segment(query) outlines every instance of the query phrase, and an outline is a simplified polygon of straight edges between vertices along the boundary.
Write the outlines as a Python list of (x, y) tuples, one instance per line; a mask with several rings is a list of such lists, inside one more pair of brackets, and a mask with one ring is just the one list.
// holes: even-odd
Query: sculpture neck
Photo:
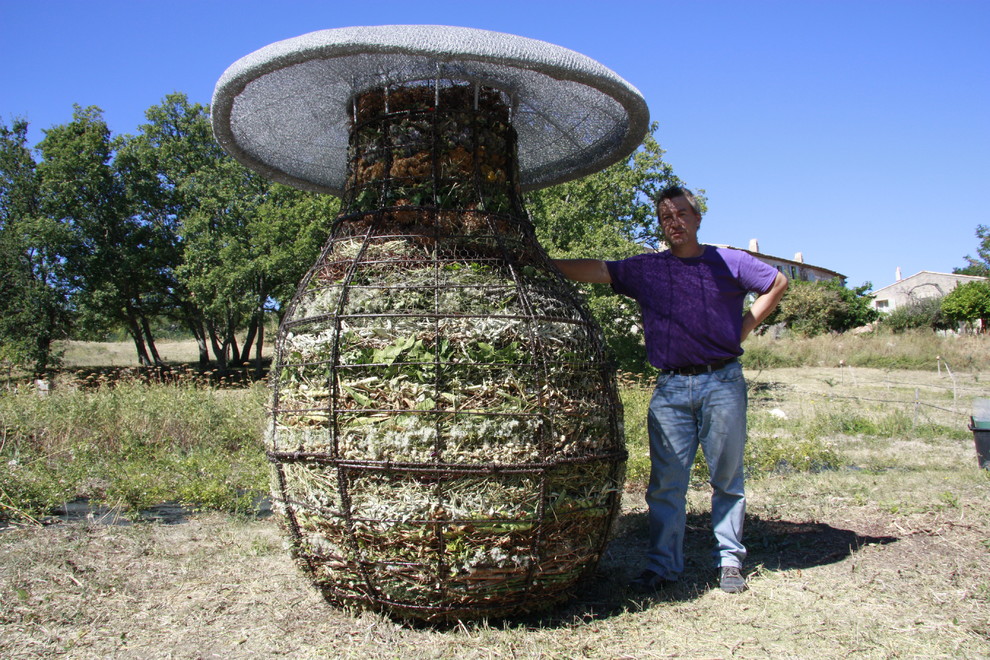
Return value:
[(509, 121), (509, 107), (500, 91), (469, 85), (438, 86), (430, 84), (376, 89), (357, 95), (352, 101), (353, 112), (349, 151), (349, 172), (342, 211), (345, 216), (382, 212), (400, 225), (428, 211), (434, 223), (456, 213), (477, 211), (525, 218), (518, 182), (516, 133)]

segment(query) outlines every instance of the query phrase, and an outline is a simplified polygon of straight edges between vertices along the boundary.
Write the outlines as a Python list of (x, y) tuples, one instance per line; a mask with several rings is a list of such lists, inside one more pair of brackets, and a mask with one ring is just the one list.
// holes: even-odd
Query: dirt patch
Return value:
[[(0, 655), (7, 657), (257, 657), (568, 657), (650, 657), (657, 644), (647, 629), (663, 618), (662, 655), (733, 655), (726, 650), (774, 653), (799, 640), (807, 649), (854, 651), (872, 636), (883, 635), (867, 655), (887, 648), (912, 654), (934, 648), (936, 635), (962, 656), (990, 653), (988, 606), (990, 586), (983, 570), (990, 530), (985, 516), (968, 521), (965, 515), (932, 513), (893, 517), (865, 508), (825, 520), (787, 520), (757, 512), (748, 519), (752, 589), (737, 598), (717, 591), (709, 561), (710, 535), (706, 513), (691, 513), (687, 541), (688, 571), (678, 586), (651, 599), (632, 599), (622, 586), (638, 568), (645, 542), (644, 514), (633, 493), (597, 576), (585, 583), (565, 606), (539, 617), (507, 622), (471, 623), (444, 629), (410, 627), (373, 613), (344, 611), (327, 605), (290, 560), (275, 522), (203, 514), (179, 525), (141, 524), (123, 527), (81, 523), (11, 530), (0, 535)], [(889, 626), (928, 630), (929, 634), (901, 637), (883, 629)], [(806, 640), (808, 616), (828, 622)], [(732, 625), (720, 629), (716, 621), (728, 617)]]

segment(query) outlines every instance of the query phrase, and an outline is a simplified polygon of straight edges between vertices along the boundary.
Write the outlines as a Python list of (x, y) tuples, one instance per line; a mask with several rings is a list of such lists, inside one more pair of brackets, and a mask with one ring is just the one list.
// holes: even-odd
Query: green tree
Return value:
[(979, 320), (981, 324), (981, 331), (985, 333), (990, 326), (990, 282), (984, 281), (977, 281), (959, 285), (943, 298), (941, 308), (945, 316), (951, 321), (970, 323)]
[(966, 267), (954, 269), (954, 273), (985, 277), (990, 277), (990, 228), (986, 225), (978, 225), (976, 231), (976, 235), (980, 242), (977, 248), (977, 257), (972, 257), (968, 255), (965, 258), (968, 263)]
[[(268, 286), (258, 260), (261, 255), (251, 229), (257, 222), (259, 211), (269, 191), (269, 182), (231, 161), (220, 159), (207, 169), (213, 176), (200, 178), (195, 184), (197, 204), (183, 219), (184, 252), (182, 262), (177, 270), (178, 279), (189, 289), (202, 315), (209, 335), (215, 359), (223, 368), (231, 361), (240, 361), (242, 354), (238, 346), (236, 332), (261, 315), (268, 297)], [(257, 321), (252, 328), (257, 333)]]
[(113, 164), (114, 150), (122, 142), (112, 137), (99, 108), (76, 106), (72, 122), (48, 129), (38, 148), (43, 158), (37, 169), (40, 176), (40, 206), (43, 214), (69, 231), (73, 238), (73, 247), (65, 252), (66, 267), (74, 279), (73, 299), (84, 327), (95, 331), (123, 327), (134, 341), (141, 365), (161, 364), (151, 329), (151, 322), (160, 311), (160, 279), (155, 246), (157, 238), (152, 228), (139, 215), (135, 215), (123, 181)]
[(252, 227), (258, 255), (258, 268), (265, 278), (268, 298), (266, 304), (271, 311), (275, 312), (280, 320), (296, 291), (298, 284), (310, 267), (314, 265), (329, 235), (331, 226), (339, 211), (340, 200), (334, 196), (311, 193), (283, 185), (271, 184), (268, 195), (259, 210), (256, 223)]
[(872, 288), (872, 283), (868, 281), (859, 287), (851, 288), (845, 287), (839, 279), (828, 280), (827, 285), (835, 288), (844, 304), (844, 308), (835, 320), (832, 330), (839, 332), (843, 332), (870, 324), (880, 319), (880, 312), (873, 307), (874, 296), (868, 293)]
[(197, 341), (201, 367), (209, 362), (208, 334), (202, 312), (187, 287), (175, 274), (184, 259), (183, 219), (197, 207), (195, 181), (208, 173), (214, 162), (225, 156), (213, 139), (207, 112), (202, 105), (189, 103), (184, 94), (176, 93), (165, 97), (160, 105), (151, 106), (145, 113), (148, 123), (141, 125), (137, 135), (128, 137), (117, 153), (116, 164), (126, 185), (134, 210), (158, 236), (156, 257), (161, 283), (158, 293), (162, 304), (160, 311), (163, 315), (183, 325)]
[(18, 119), (9, 127), (0, 123), (0, 359), (26, 366), (40, 376), (58, 362), (58, 354), (53, 349), (53, 342), (66, 336), (72, 320), (69, 302), (70, 283), (66, 275), (62, 255), (69, 240), (63, 227), (41, 214), (37, 165), (27, 145), (28, 122)]
[[(224, 366), (228, 360), (248, 361), (251, 341), (256, 341), (259, 352), (265, 311), (281, 312), (287, 304), (298, 282), (317, 258), (339, 204), (337, 198), (323, 197), (275, 184), (247, 170), (231, 159), (226, 158), (213, 166), (212, 176), (203, 178), (198, 190), (198, 205), (184, 220), (183, 236), (186, 242), (182, 264), (177, 270), (177, 277), (191, 292), (205, 319), (216, 359)], [(244, 348), (239, 350), (235, 332), (247, 327), (248, 335)]]
[[(248, 361), (253, 346), (260, 366), (266, 314), (283, 310), (302, 276), (315, 260), (339, 203), (335, 198), (307, 193), (273, 183), (241, 166), (224, 152), (213, 139), (208, 110), (203, 105), (190, 103), (185, 95), (176, 92), (145, 112), (149, 121), (118, 155), (141, 213), (157, 231), (166, 247), (163, 294), (167, 299), (166, 313), (187, 327), (199, 343), (201, 364), (209, 360), (209, 348), (220, 366)], [(238, 333), (246, 333), (242, 344), (238, 342)]]

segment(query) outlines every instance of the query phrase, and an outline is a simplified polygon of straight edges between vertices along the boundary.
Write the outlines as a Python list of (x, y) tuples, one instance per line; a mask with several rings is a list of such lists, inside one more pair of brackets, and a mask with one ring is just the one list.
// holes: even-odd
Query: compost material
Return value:
[(371, 89), (353, 97), (347, 184), (341, 211), (322, 256), (303, 281), (282, 325), (274, 370), (271, 436), (274, 504), (293, 540), (293, 553), (331, 601), (376, 606), (399, 616), (432, 621), (509, 615), (541, 609), (561, 600), (597, 563), (618, 510), (624, 467), (620, 404), (599, 328), (537, 242), (521, 200), (510, 96), (498, 89), (446, 80)]

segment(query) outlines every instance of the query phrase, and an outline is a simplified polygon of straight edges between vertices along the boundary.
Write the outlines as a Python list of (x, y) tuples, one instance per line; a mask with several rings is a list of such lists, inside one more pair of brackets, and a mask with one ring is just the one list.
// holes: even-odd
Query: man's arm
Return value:
[(566, 278), (579, 282), (600, 283), (611, 283), (611, 276), (604, 261), (592, 259), (565, 259), (563, 260), (552, 260), (553, 264), (557, 267)]
[(741, 341), (745, 340), (748, 336), (776, 307), (789, 285), (788, 279), (779, 271), (769, 290), (754, 301), (749, 310), (743, 317)]

